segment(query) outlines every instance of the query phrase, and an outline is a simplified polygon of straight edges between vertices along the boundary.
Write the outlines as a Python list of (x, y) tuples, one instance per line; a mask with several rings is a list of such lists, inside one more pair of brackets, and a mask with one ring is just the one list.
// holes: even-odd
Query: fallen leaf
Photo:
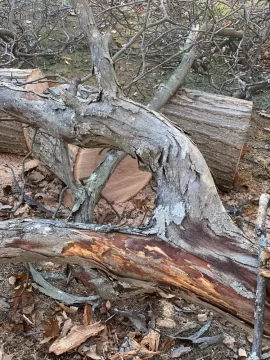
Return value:
[(270, 113), (266, 113), (265, 111), (262, 111), (258, 114), (260, 115), (267, 118), (270, 118)]
[(67, 313), (75, 314), (78, 310), (78, 307), (73, 306), (69, 306), (71, 307), (65, 305), (65, 304), (57, 302), (58, 305)]
[(7, 354), (4, 352), (3, 347), (0, 349), (0, 360), (12, 360), (13, 356), (14, 355)]
[(198, 314), (198, 316), (197, 317), (199, 322), (203, 322), (207, 321), (207, 317), (208, 318), (206, 313), (202, 313), (204, 314)]
[(173, 358), (177, 358), (192, 351), (193, 350), (189, 347), (186, 347), (182, 345), (181, 346), (177, 348), (172, 350), (171, 353), (171, 357)]
[(77, 347), (87, 340), (90, 337), (95, 336), (103, 330), (106, 329), (104, 325), (100, 324), (100, 322), (96, 322), (96, 323), (90, 325), (84, 326), (86, 325), (75, 326), (72, 328), (68, 335), (65, 336), (60, 339), (58, 339), (50, 346), (49, 351), (49, 352), (53, 352), (57, 355), (60, 355), (68, 351)]
[(85, 326), (90, 324), (91, 316), (91, 312), (92, 308), (91, 308), (90, 304), (85, 304), (84, 308), (83, 319), (83, 325), (85, 325)]
[(146, 333), (148, 329), (147, 330), (146, 320), (144, 315), (139, 313), (135, 311), (123, 311), (116, 309), (115, 308), (115, 312), (118, 313), (123, 316), (128, 318), (132, 323), (135, 327), (136, 329), (143, 333)]
[(15, 286), (16, 280), (17, 280), (15, 276), (10, 276), (8, 280), (9, 284), (13, 286), (14, 284)]
[(27, 315), (31, 315), (33, 313), (35, 305), (34, 304), (30, 304), (25, 306), (24, 306), (22, 310), (23, 314)]
[(232, 336), (226, 335), (225, 336), (225, 337), (223, 341), (223, 344), (227, 346), (230, 349), (234, 351), (235, 351), (235, 340)]
[(72, 321), (71, 319), (67, 319), (64, 323), (64, 324), (61, 331), (60, 338), (61, 338), (67, 335), (67, 334), (72, 327)]
[(245, 350), (246, 349), (240, 348), (238, 350), (238, 354), (239, 358), (247, 358), (247, 354)]
[(105, 304), (105, 306), (108, 312), (109, 311), (111, 310), (111, 304), (109, 300), (107, 300)]
[(155, 330), (151, 330), (146, 336), (144, 336), (140, 344), (145, 346), (149, 348), (149, 350), (157, 352), (156, 351), (158, 350), (160, 338), (160, 334), (156, 331)]
[(49, 324), (45, 327), (44, 332), (44, 336), (47, 338), (54, 338), (58, 337), (60, 332), (58, 320), (53, 318), (49, 320)]
[(24, 166), (24, 171), (26, 172), (31, 170), (37, 167), (41, 164), (39, 160), (33, 159), (28, 161), (27, 161)]
[(88, 350), (83, 354), (90, 358), (94, 360), (102, 360), (103, 358), (99, 355), (98, 354), (96, 348), (98, 347), (95, 345), (91, 345), (93, 346), (90, 346), (89, 350)]

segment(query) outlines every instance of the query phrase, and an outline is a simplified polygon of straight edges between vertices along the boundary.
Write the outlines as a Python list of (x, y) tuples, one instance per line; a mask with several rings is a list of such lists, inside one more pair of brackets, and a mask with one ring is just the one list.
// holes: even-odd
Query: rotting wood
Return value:
[[(237, 319), (252, 323), (255, 297), (254, 290), (256, 286), (256, 252), (244, 250), (239, 243), (233, 244), (229, 238), (220, 239), (219, 250), (213, 251), (212, 247), (216, 248), (215, 241), (219, 241), (210, 231), (195, 224), (190, 230), (190, 234), (194, 239), (195, 244), (188, 252), (167, 242), (163, 241), (155, 235), (146, 235), (148, 231), (141, 231), (142, 236), (122, 233), (113, 231), (106, 233), (101, 233), (102, 227), (89, 225), (89, 230), (82, 230), (88, 226), (41, 220), (29, 220), (8, 221), (0, 223), (0, 263), (27, 261), (49, 261), (74, 263), (89, 267), (99, 268), (116, 278), (121, 277), (131, 284), (137, 280), (148, 282), (150, 286), (172, 286), (171, 292), (174, 292), (173, 288), (180, 288), (188, 294), (192, 291), (202, 302), (208, 302), (216, 308), (227, 312)], [(266, 303), (266, 322), (265, 331), (270, 334), (270, 305)], [(237, 259), (245, 258), (246, 266), (237, 262), (233, 257), (237, 252)], [(183, 240), (188, 243), (191, 239)], [(94, 232), (95, 228), (100, 231)], [(241, 321), (237, 324), (241, 326)], [(209, 246), (206, 245), (209, 240)]]
[(163, 114), (177, 124), (190, 135), (190, 137), (196, 144), (202, 153), (213, 175), (216, 185), (223, 190), (229, 191), (232, 188), (242, 149), (244, 145), (251, 117), (252, 109), (252, 102), (225, 96), (221, 96), (196, 90), (186, 89), (180, 89), (161, 110)]

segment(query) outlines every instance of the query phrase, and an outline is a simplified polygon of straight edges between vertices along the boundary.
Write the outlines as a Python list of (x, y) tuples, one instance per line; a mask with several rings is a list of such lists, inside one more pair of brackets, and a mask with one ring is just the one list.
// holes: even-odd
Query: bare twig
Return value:
[(33, 280), (37, 283), (32, 286), (37, 289), (46, 295), (50, 297), (67, 305), (71, 305), (75, 304), (86, 303), (94, 304), (100, 297), (96, 295), (94, 295), (86, 297), (82, 297), (69, 294), (57, 288), (50, 284), (43, 278), (39, 272), (35, 270), (33, 266), (29, 263), (29, 267)]
[[(252, 352), (248, 360), (260, 360), (261, 357), (262, 341), (264, 325), (264, 310), (266, 291), (266, 283), (267, 279), (258, 273), (257, 280), (257, 287), (256, 296), (254, 317), (255, 319), (254, 324), (253, 337)], [(262, 250), (267, 247), (267, 242), (265, 226), (265, 222), (267, 214), (267, 210), (270, 199), (270, 195), (266, 194), (262, 194), (260, 198), (259, 205), (258, 213), (257, 224), (255, 228), (255, 232), (257, 237), (258, 247), (258, 254), (259, 264), (262, 256)]]
[(22, 163), (21, 180), (22, 181), (21, 190), (20, 200), (18, 204), (14, 210), (13, 208), (13, 213), (17, 213), (16, 212), (22, 204), (24, 200), (25, 179), (25, 164), (27, 159), (32, 155), (34, 143), (35, 143), (35, 139), (37, 134), (37, 129), (38, 128), (34, 129), (34, 133), (32, 138), (31, 143), (30, 149), (28, 153), (23, 159)]

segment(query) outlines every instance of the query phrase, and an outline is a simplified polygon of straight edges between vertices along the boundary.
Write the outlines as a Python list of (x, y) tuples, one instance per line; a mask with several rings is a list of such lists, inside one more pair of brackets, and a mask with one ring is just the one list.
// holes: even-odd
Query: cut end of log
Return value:
[[(129, 200), (147, 185), (151, 178), (151, 173), (139, 170), (137, 161), (130, 156), (126, 156), (124, 160), (118, 165), (105, 187), (102, 193), (107, 199), (114, 203), (121, 203)], [(104, 158), (106, 150), (96, 149), (79, 149), (73, 146), (70, 148), (73, 152), (77, 152), (74, 164), (74, 176), (76, 181), (81, 181), (88, 178)]]

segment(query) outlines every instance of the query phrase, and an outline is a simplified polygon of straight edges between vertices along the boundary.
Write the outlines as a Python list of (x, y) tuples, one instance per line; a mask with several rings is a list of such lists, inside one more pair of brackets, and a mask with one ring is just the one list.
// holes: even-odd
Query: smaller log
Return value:
[[(1, 111), (0, 114), (0, 152), (5, 153), (9, 153), (21, 155), (25, 155), (28, 151), (22, 128), (22, 123), (14, 121), (14, 117), (11, 116)], [(15, 85), (19, 85), (23, 84), (26, 80), (27, 76), (31, 75), (32, 69), (21, 70), (23, 69), (0, 69), (0, 82), (6, 82), (11, 83)]]
[(233, 186), (234, 180), (244, 144), (251, 117), (252, 109), (252, 102), (225, 96), (222, 96), (200, 91), (187, 89), (180, 89), (161, 110), (164, 115), (177, 124), (185, 131), (186, 131), (202, 153), (212, 173), (215, 182), (218, 187), (225, 191), (229, 191)]

